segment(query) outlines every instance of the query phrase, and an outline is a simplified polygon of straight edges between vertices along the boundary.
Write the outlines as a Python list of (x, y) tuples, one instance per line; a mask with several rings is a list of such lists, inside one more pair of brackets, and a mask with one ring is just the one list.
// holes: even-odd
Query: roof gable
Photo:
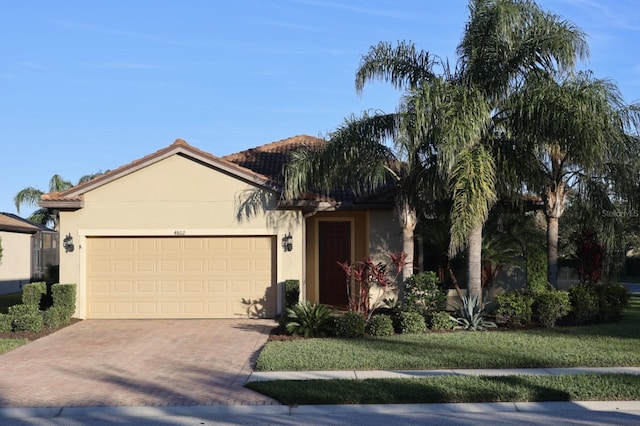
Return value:
[(22, 218), (14, 214), (4, 212), (0, 212), (0, 231), (34, 234), (41, 231), (45, 231), (54, 232), (54, 231), (46, 227)]
[(237, 178), (254, 184), (272, 191), (278, 191), (277, 184), (268, 177), (242, 166), (193, 147), (181, 139), (177, 139), (173, 144), (156, 152), (113, 170), (91, 180), (73, 187), (65, 191), (44, 194), (39, 204), (43, 207), (74, 210), (83, 207), (83, 195), (88, 192), (174, 155), (179, 155), (221, 171)]

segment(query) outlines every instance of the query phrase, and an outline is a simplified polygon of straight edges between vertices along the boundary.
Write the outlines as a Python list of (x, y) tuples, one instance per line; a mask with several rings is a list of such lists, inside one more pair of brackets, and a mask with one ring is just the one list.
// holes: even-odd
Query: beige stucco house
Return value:
[(387, 253), (401, 250), (401, 232), (394, 215), (392, 200), (388, 197), (360, 199), (343, 192), (331, 197), (311, 197), (294, 202), (284, 202), (281, 197), (282, 171), (292, 151), (302, 146), (317, 147), (326, 142), (320, 139), (302, 135), (223, 157), (217, 157), (194, 147), (179, 139), (167, 147), (66, 191), (43, 195), (40, 206), (60, 209), (60, 234), (71, 238), (72, 250), (60, 249), (60, 282), (77, 284), (77, 318), (206, 318), (275, 317), (282, 309), (282, 286), (286, 279), (300, 280), (302, 299), (336, 305), (346, 305), (345, 278), (336, 261), (353, 261), (369, 256), (383, 260)]
[(0, 216), (0, 243), (2, 247), (2, 257), (0, 261), (0, 294), (20, 292), (23, 285), (36, 280), (44, 280), (48, 266), (58, 266), (58, 235), (55, 231), (22, 218), (14, 214), (2, 212)]

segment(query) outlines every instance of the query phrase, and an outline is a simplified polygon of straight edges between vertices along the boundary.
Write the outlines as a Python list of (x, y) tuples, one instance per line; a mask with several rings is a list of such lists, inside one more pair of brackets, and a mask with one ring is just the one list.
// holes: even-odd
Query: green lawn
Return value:
[[(640, 300), (634, 299), (621, 322), (590, 326), (510, 331), (431, 333), (383, 338), (349, 339), (308, 339), (268, 343), (259, 356), (256, 369), (261, 371), (306, 370), (360, 370), (482, 368), (568, 367), (591, 366), (640, 366)], [(612, 400), (640, 400), (640, 376), (608, 374), (579, 374), (560, 376), (503, 376), (499, 377), (471, 376), (446, 376), (403, 379), (335, 380), (278, 381), (252, 382), (246, 386), (288, 405), (300, 404), (447, 403), (462, 402)]]
[(427, 333), (419, 335), (400, 335), (384, 338), (344, 339), (326, 338), (268, 342), (257, 360), (256, 369), (260, 371), (341, 370), (439, 369), (460, 368), (500, 368), (606, 366), (640, 366), (640, 301), (634, 300), (621, 322), (577, 327), (560, 327), (553, 329), (506, 331)]
[(428, 378), (396, 379), (340, 380), (276, 381), (255, 382), (247, 383), (247, 387), (269, 396), (286, 405), (327, 404), (374, 404), (429, 403), (492, 402), (607, 400), (640, 400), (640, 376), (607, 374), (607, 375), (583, 374), (564, 376), (536, 376), (466, 377), (444, 376)]
[(0, 354), (2, 354), (23, 345), (29, 342), (28, 341), (27, 339), (0, 339)]

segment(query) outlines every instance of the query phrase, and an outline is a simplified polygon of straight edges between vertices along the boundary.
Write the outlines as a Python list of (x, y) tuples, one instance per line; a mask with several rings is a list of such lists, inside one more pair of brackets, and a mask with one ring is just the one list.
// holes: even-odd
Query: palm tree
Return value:
[(640, 141), (637, 137), (640, 120), (640, 105), (625, 105), (618, 89), (611, 81), (594, 78), (590, 73), (565, 74), (555, 79), (553, 75), (543, 75), (528, 79), (525, 86), (508, 102), (506, 114), (514, 138), (529, 148), (528, 188), (541, 196), (544, 202), (544, 212), (547, 220), (548, 282), (557, 287), (558, 261), (558, 237), (559, 221), (565, 210), (567, 197), (573, 191), (601, 212), (614, 211), (614, 201), (631, 197), (637, 192), (635, 185), (639, 172), (637, 152), (640, 148)]
[[(14, 203), (19, 214), (21, 206), (37, 206), (44, 192), (37, 188), (29, 186), (19, 191), (14, 197)], [(46, 208), (38, 208), (27, 218), (31, 221), (46, 226), (51, 225), (57, 230), (57, 211)], [(49, 182), (49, 192), (60, 192), (70, 188), (73, 186), (71, 182), (56, 174), (52, 176)]]
[[(35, 207), (45, 193), (38, 188), (30, 186), (19, 191), (14, 197), (14, 201), (18, 215), (20, 212), (20, 208), (26, 206)], [(37, 208), (27, 219), (31, 221), (45, 226), (49, 226), (57, 230), (58, 224), (58, 211), (53, 209), (45, 208)], [(71, 181), (66, 180), (61, 176), (55, 173), (49, 181), (48, 192), (62, 192), (74, 186)], [(105, 173), (100, 171), (94, 174), (85, 175), (79, 179), (79, 184), (86, 182)]]
[[(328, 142), (323, 149), (313, 151), (308, 149), (299, 150), (293, 153), (292, 159), (285, 170), (285, 197), (292, 199), (297, 198), (309, 192), (327, 194), (340, 189), (350, 191), (356, 194), (365, 194), (388, 188), (397, 188), (396, 209), (403, 231), (403, 252), (407, 255), (402, 270), (403, 281), (413, 274), (413, 235), (417, 220), (416, 205), (419, 201), (415, 198), (418, 193), (415, 188), (422, 176), (420, 172), (421, 164), (417, 156), (417, 149), (411, 144), (412, 139), (399, 136), (399, 117), (395, 114), (373, 114), (364, 113), (362, 117), (349, 117), (344, 124), (329, 135)], [(391, 137), (395, 142), (394, 146), (384, 143)]]
[[(499, 135), (504, 132), (500, 119), (501, 104), (519, 87), (528, 75), (538, 72), (572, 68), (578, 58), (587, 56), (587, 48), (582, 31), (557, 16), (544, 11), (531, 1), (507, 0), (472, 0), (469, 4), (470, 16), (458, 50), (458, 64), (452, 72), (448, 63), (423, 51), (417, 51), (413, 44), (401, 42), (394, 46), (384, 42), (372, 47), (362, 60), (356, 74), (356, 88), (359, 93), (370, 80), (380, 79), (391, 83), (397, 88), (406, 90), (405, 99), (396, 117), (400, 126), (412, 141), (410, 145), (436, 154), (439, 172), (452, 200), (450, 255), (454, 255), (466, 246), (468, 251), (468, 291), (471, 296), (481, 298), (481, 267), (482, 227), (497, 196), (497, 171), (516, 168), (500, 156), (495, 156), (494, 144)], [(512, 189), (520, 187), (516, 181), (505, 186)], [(520, 178), (516, 172), (505, 175)]]

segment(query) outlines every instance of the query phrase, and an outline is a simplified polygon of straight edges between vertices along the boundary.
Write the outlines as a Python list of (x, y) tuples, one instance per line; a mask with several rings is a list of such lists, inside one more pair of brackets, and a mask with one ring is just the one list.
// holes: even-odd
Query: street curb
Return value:
[(308, 405), (296, 406), (274, 405), (235, 405), (189, 406), (139, 407), (70, 407), (28, 408), (0, 408), (0, 419), (35, 418), (98, 418), (109, 416), (150, 418), (168, 416), (256, 415), (279, 416), (314, 415), (366, 414), (376, 413), (385, 414), (433, 413), (468, 413), (547, 412), (592, 411), (609, 412), (636, 411), (640, 413), (640, 401), (573, 401), (569, 402), (522, 402), (470, 403), (404, 404), (325, 405)]

